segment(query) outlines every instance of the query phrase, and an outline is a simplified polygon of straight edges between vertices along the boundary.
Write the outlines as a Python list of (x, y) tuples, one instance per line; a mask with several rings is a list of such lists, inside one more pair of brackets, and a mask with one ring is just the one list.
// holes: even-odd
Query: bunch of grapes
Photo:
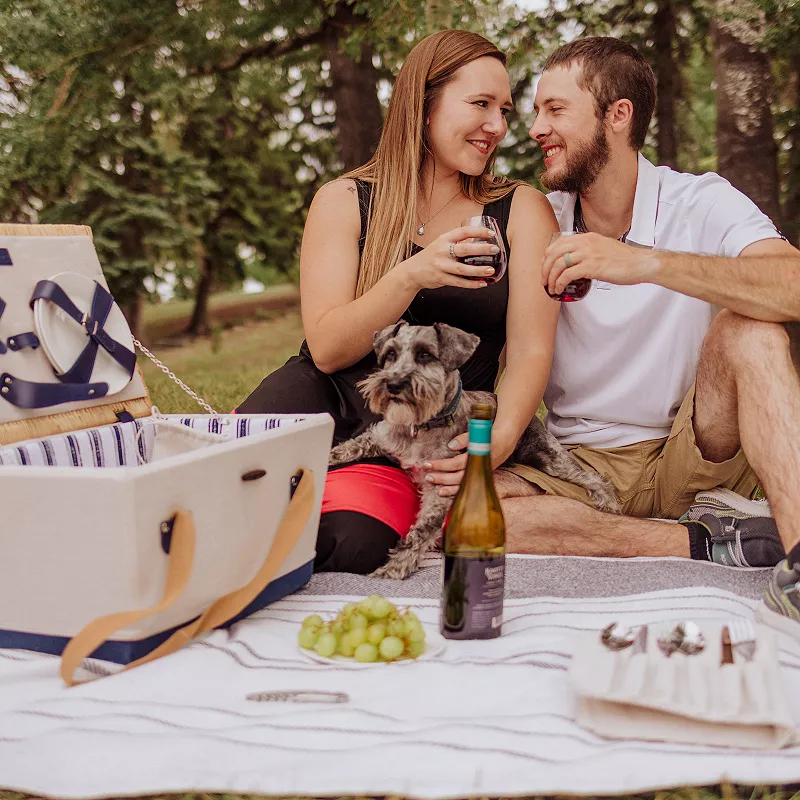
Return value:
[(424, 630), (416, 614), (408, 609), (401, 611), (388, 600), (379, 595), (372, 595), (357, 603), (347, 603), (334, 620), (326, 622), (318, 615), (309, 616), (303, 622), (298, 637), (298, 644), (303, 648), (313, 650), (323, 657), (331, 657), (337, 654), (364, 663), (418, 658), (425, 651), (425, 635)]

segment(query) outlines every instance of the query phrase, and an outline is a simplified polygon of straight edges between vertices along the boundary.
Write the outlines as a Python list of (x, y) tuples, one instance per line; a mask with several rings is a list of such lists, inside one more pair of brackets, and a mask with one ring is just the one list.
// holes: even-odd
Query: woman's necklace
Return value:
[(417, 234), (422, 237), (425, 233), (425, 226), (433, 220), (439, 214), (457, 197), (462, 193), (462, 189), (460, 187), (456, 194), (443, 206), (432, 216), (426, 221), (421, 223), (417, 230)]

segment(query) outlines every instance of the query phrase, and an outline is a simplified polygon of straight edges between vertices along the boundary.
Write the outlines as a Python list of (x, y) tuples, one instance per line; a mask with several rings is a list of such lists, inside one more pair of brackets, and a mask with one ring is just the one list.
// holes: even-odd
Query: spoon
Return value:
[(661, 635), (658, 639), (658, 647), (667, 658), (676, 652), (681, 652), (686, 655), (694, 655), (703, 651), (705, 647), (705, 638), (696, 623), (690, 621), (686, 621), (677, 624), (669, 633)]
[(613, 651), (619, 651), (627, 648), (633, 645), (638, 631), (638, 626), (628, 627), (615, 622), (605, 627), (601, 634), (601, 642), (607, 648)]
[(699, 627), (696, 623), (689, 621), (677, 624), (676, 631), (680, 631), (681, 640), (679, 648), (681, 652), (687, 655), (693, 655), (698, 654), (704, 650), (705, 646), (705, 639)]
[(679, 624), (667, 633), (659, 635), (657, 642), (658, 647), (665, 656), (669, 657), (680, 649), (683, 639), (683, 630)]

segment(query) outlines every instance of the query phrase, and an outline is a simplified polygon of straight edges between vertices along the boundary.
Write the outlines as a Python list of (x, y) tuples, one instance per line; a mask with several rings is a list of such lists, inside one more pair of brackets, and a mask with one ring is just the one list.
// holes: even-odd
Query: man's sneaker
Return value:
[(722, 565), (738, 567), (767, 567), (775, 565), (786, 556), (768, 501), (751, 501), (723, 487), (712, 490), (699, 492), (695, 498), (695, 502), (679, 520), (689, 528), (690, 538), (693, 543), (693, 555)]
[(769, 585), (757, 610), (757, 618), (762, 622), (793, 637), (800, 642), (800, 573), (795, 569), (789, 569), (786, 558), (774, 568)]

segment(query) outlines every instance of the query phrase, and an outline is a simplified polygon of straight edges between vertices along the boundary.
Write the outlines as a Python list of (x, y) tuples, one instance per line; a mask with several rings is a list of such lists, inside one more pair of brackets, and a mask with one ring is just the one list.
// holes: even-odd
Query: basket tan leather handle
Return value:
[[(121, 671), (127, 670), (179, 650), (197, 636), (223, 624), (246, 608), (265, 588), (295, 546), (313, 510), (315, 493), (314, 476), (312, 470), (303, 470), (302, 476), (281, 521), (268, 554), (253, 578), (244, 586), (216, 600), (196, 619), (174, 632), (165, 642), (143, 657), (125, 666)], [(81, 663), (116, 631), (167, 610), (183, 595), (191, 575), (195, 548), (195, 530), (191, 513), (184, 511), (178, 511), (173, 527), (167, 576), (163, 594), (158, 603), (148, 609), (113, 613), (92, 621), (70, 640), (62, 654), (60, 672), (65, 683), (70, 686), (85, 682), (76, 680), (73, 675)]]

